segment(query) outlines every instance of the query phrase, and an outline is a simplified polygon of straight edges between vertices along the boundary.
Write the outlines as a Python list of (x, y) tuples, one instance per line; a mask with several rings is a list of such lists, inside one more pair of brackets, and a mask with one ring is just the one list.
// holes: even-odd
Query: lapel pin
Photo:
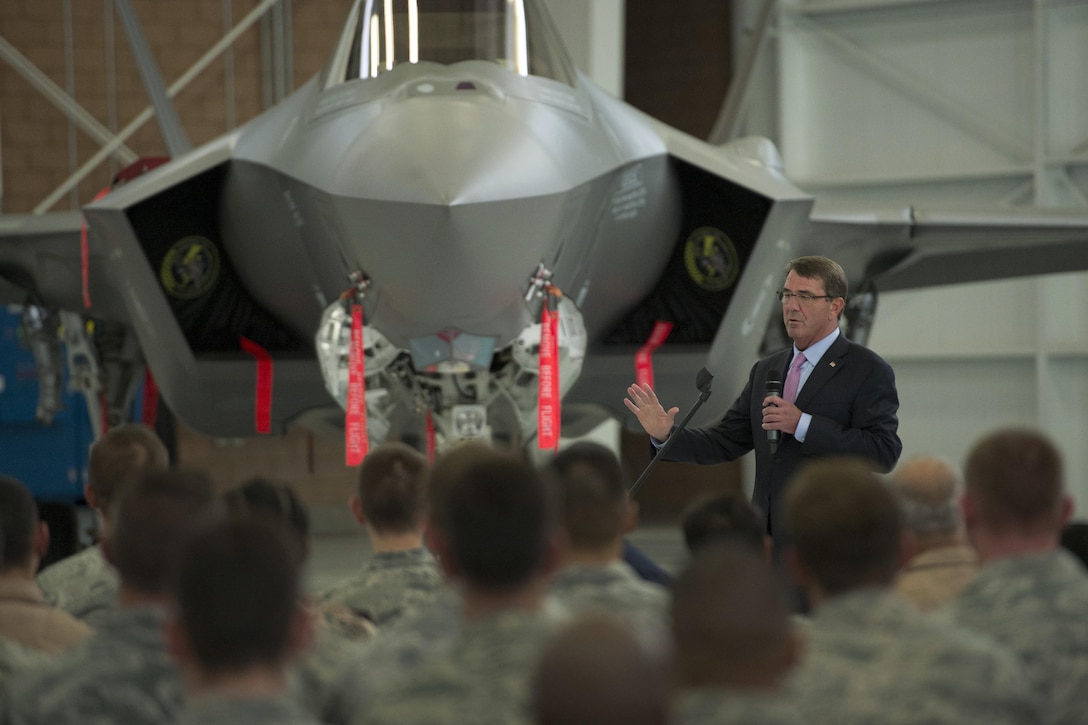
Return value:
[(831, 361), (829, 364), (832, 368), (836, 367), (836, 363), (837, 364), (835, 361)]

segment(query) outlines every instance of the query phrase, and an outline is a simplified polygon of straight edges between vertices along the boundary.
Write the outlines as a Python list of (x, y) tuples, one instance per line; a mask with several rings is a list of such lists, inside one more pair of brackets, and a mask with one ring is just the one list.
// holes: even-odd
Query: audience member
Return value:
[(898, 593), (923, 611), (931, 610), (954, 598), (974, 577), (978, 568), (976, 552), (968, 543), (959, 501), (963, 491), (962, 477), (955, 466), (939, 458), (916, 457), (901, 464), (890, 478), (902, 508), (906, 530), (913, 538), (913, 556), (902, 568), (896, 586)]
[[(294, 695), (315, 715), (327, 708), (332, 686), (344, 665), (359, 655), (361, 644), (373, 636), (375, 630), (372, 623), (342, 605), (322, 605), (299, 600), (307, 608), (315, 624), (313, 643), (302, 655), (294, 671), (298, 678)], [(309, 552), (309, 513), (289, 485), (260, 478), (255, 478), (224, 493), (223, 498), (228, 515), (235, 520), (247, 521), (254, 520), (274, 526), (291, 541), (298, 558), (297, 565), (301, 567)]]
[(894, 581), (905, 552), (902, 514), (894, 494), (879, 480), (866, 463), (855, 459), (833, 458), (813, 463), (797, 472), (786, 495), (785, 521), (795, 545), (786, 562), (814, 608), (807, 634), (806, 654), (789, 685), (799, 709), (815, 723), (881, 723), (888, 725), (915, 723), (1039, 723), (1040, 706), (1025, 683), (1023, 669), (1011, 654), (988, 639), (921, 612), (894, 593)]
[(176, 554), (195, 518), (211, 506), (212, 488), (205, 476), (185, 471), (147, 472), (122, 494), (112, 517), (113, 530), (104, 543), (105, 554), (120, 576), (117, 608), (104, 613), (94, 633), (86, 642), (43, 667), (18, 676), (10, 682), (10, 719), (5, 725), (71, 725), (93, 722), (112, 722), (130, 725), (155, 725), (172, 720), (183, 702), (181, 677), (167, 650), (164, 633), (165, 615)]
[(167, 448), (150, 428), (137, 424), (126, 424), (110, 430), (91, 447), (88, 462), (88, 479), (83, 491), (88, 504), (95, 512), (99, 525), (99, 544), (45, 568), (38, 576), (38, 583), (48, 601), (63, 610), (94, 625), (101, 613), (116, 607), (119, 581), (116, 573), (103, 556), (102, 544), (110, 535), (112, 520), (111, 509), (126, 485), (145, 472), (166, 470), (170, 463)]
[(1004, 429), (983, 437), (970, 452), (965, 468), (966, 488), (963, 505), (968, 535), (978, 552), (981, 568), (977, 576), (947, 608), (947, 612), (961, 625), (991, 636), (1020, 656), (1031, 682), (1047, 704), (1047, 723), (1083, 723), (1088, 709), (1088, 630), (1083, 621), (1088, 608), (1088, 574), (1075, 557), (1059, 547), (1060, 532), (1072, 513), (1072, 501), (1064, 491), (1062, 457), (1054, 445), (1040, 433), (1022, 429)]
[(47, 524), (39, 519), (38, 510), (31, 492), (21, 481), (0, 475), (0, 529), (3, 533), (3, 546), (0, 550), (0, 635), (31, 649), (49, 653), (62, 651), (87, 638), (91, 631), (87, 625), (63, 611), (50, 606), (45, 600), (35, 581), (38, 565), (49, 546), (49, 530)]
[(555, 622), (542, 614), (551, 573), (555, 568), (559, 545), (547, 489), (538, 473), (528, 463), (479, 445), (458, 447), (440, 460), (433, 473), (431, 516), (436, 525), (429, 536), (445, 576), (460, 585), (462, 624), (450, 644), (427, 651), (420, 662), (367, 694), (364, 710), (356, 715), (355, 723), (411, 725), (415, 723), (519, 723), (529, 719), (529, 678)]
[(648, 641), (641, 639), (628, 621), (603, 613), (587, 613), (563, 629), (547, 647), (537, 667), (533, 690), (534, 721), (539, 725), (666, 725), (669, 721), (669, 698), (666, 648), (660, 639)]
[(738, 542), (766, 552), (769, 558), (772, 553), (772, 545), (763, 521), (764, 517), (745, 495), (738, 491), (724, 493), (701, 499), (690, 505), (683, 515), (682, 526), (685, 543), (689, 553), (693, 555), (705, 545), (732, 542)]
[(176, 615), (169, 621), (167, 630), (172, 652), (182, 670), (188, 702), (176, 722), (180, 725), (238, 725), (246, 723), (305, 725), (318, 722), (306, 715), (288, 695), (288, 665), (308, 646), (312, 619), (301, 605), (300, 558), (296, 545), (282, 529), (258, 520), (227, 520), (202, 527), (183, 547), (174, 588)]
[(678, 577), (673, 587), (672, 624), (675, 646), (673, 723), (681, 724), (738, 722), (753, 725), (785, 725), (803, 722), (799, 713), (781, 694), (783, 682), (798, 661), (801, 644), (790, 618), (785, 598), (764, 551), (748, 541), (716, 542), (699, 544), (689, 565)]
[(318, 601), (343, 605), (368, 618), (380, 627), (389, 626), (409, 609), (435, 597), (445, 585), (433, 556), (424, 546), (423, 538), (427, 520), (426, 491), (429, 468), (426, 457), (403, 443), (393, 442), (380, 446), (368, 454), (359, 469), (357, 493), (348, 502), (355, 519), (367, 530), (373, 554), (359, 573), (322, 592)]
[(546, 474), (561, 503), (561, 520), (567, 543), (560, 560), (560, 569), (552, 582), (551, 596), (574, 615), (598, 608), (628, 617), (640, 625), (663, 630), (668, 604), (668, 591), (661, 586), (644, 581), (622, 559), (624, 534), (634, 529), (637, 521), (637, 505), (629, 500), (623, 471), (614, 453), (597, 443), (578, 442), (559, 453), (549, 465)]
[[(38, 666), (47, 655), (36, 650), (32, 650), (13, 640), (0, 636), (0, 722), (5, 722), (3, 703), (7, 702), (6, 689), (7, 680), (14, 674)], [(0, 562), (4, 557), (4, 532), (2, 516), (0, 516)]]

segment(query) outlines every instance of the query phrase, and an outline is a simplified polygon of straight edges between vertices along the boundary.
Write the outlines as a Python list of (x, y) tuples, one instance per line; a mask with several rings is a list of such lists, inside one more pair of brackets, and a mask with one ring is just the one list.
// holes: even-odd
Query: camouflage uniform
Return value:
[(737, 723), (748, 725), (800, 725), (805, 722), (798, 710), (781, 696), (727, 689), (698, 688), (683, 690), (675, 698), (673, 704), (673, 718), (669, 721), (675, 725), (689, 725)]
[(969, 584), (978, 571), (977, 556), (973, 548), (964, 544), (930, 549), (912, 558), (902, 569), (896, 583), (896, 592), (923, 611), (930, 611), (954, 598)]
[[(4, 683), (12, 677), (20, 673), (42, 665), (50, 660), (50, 656), (37, 650), (30, 649), (13, 640), (0, 636), (0, 704), (7, 698), (2, 697)], [(0, 716), (0, 722), (4, 721)]]
[(119, 584), (119, 579), (115, 569), (106, 561), (99, 546), (95, 546), (57, 562), (43, 570), (37, 577), (38, 584), (48, 602), (78, 618), (95, 625), (101, 613), (116, 607)]
[(44, 667), (13, 678), (8, 684), (11, 697), (10, 718), (4, 725), (72, 725), (97, 722), (123, 723), (127, 725), (155, 725), (172, 719), (182, 705), (183, 693), (180, 675), (166, 648), (163, 630), (164, 616), (158, 607), (117, 608), (103, 617), (94, 635), (81, 645), (57, 656)]
[(353, 721), (354, 725), (398, 725), (460, 723), (507, 725), (530, 722), (530, 680), (540, 655), (556, 625), (554, 619), (540, 612), (510, 611), (463, 624), (460, 633), (445, 651), (428, 655), (418, 666), (374, 691)]
[(343, 604), (374, 622), (379, 627), (387, 626), (404, 614), (406, 610), (431, 599), (444, 587), (444, 581), (430, 552), (422, 548), (378, 553), (366, 562), (358, 574), (331, 587), (319, 595), (320, 603)]
[(1001, 559), (986, 564), (968, 587), (940, 613), (950, 615), (958, 623), (994, 638), (1020, 658), (1029, 680), (1042, 693), (1051, 722), (1061, 724), (1086, 722), (1088, 710), (1088, 628), (1084, 621), (1088, 608), (1088, 574), (1075, 557), (1063, 550)]
[(341, 666), (330, 696), (323, 701), (322, 720), (335, 725), (347, 725), (366, 702), (373, 691), (413, 670), (428, 654), (442, 651), (453, 642), (460, 628), (461, 605), (458, 595), (451, 589), (446, 589), (433, 600), (407, 613), (392, 626), (379, 631), (376, 637), (365, 646), (358, 656)]
[(278, 699), (229, 697), (216, 695), (191, 701), (180, 714), (174, 725), (318, 725), (318, 721), (307, 714), (287, 698)]
[(985, 637), (971, 633), (933, 616), (923, 614), (889, 590), (869, 588), (834, 597), (817, 608), (811, 619), (803, 660), (787, 685), (801, 713), (813, 723), (879, 723), (886, 725), (913, 723), (963, 725), (976, 722), (991, 725), (1040, 723), (1039, 703), (1024, 682), (1023, 670), (1012, 654)]
[(583, 614), (592, 610), (601, 610), (621, 616), (642, 626), (661, 628), (665, 626), (669, 603), (669, 593), (664, 587), (646, 582), (639, 578), (630, 566), (620, 560), (601, 565), (571, 565), (560, 570), (553, 581), (550, 592), (552, 598), (573, 616)]
[(68, 613), (47, 604), (39, 588), (32, 579), (12, 578), (0, 578), (0, 636), (9, 638), (33, 649), (53, 653), (63, 651), (85, 640), (92, 632), (86, 623), (74, 618)]
[(312, 713), (318, 715), (329, 708), (338, 682), (345, 667), (359, 658), (365, 650), (363, 646), (375, 632), (375, 628), (364, 619), (351, 620), (354, 616), (337, 612), (335, 607), (316, 606), (311, 608), (315, 621), (315, 636), (311, 648), (298, 663), (295, 672), (296, 677), (292, 684), (292, 697)]

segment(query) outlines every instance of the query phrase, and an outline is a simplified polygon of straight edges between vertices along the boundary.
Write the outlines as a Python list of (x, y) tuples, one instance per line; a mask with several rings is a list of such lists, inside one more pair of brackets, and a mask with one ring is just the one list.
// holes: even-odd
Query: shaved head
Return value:
[(669, 696), (664, 642), (648, 643), (640, 641), (630, 626), (607, 614), (598, 613), (583, 617), (560, 633), (543, 654), (537, 674), (535, 697), (536, 722), (545, 725), (663, 725), (668, 722)]
[(793, 538), (797, 558), (816, 580), (826, 595), (833, 596), (864, 586), (890, 586), (899, 570), (903, 524), (903, 515), (895, 495), (872, 470), (869, 462), (854, 458), (838, 457), (818, 460), (803, 467), (792, 479), (785, 498), (786, 526)]
[(1056, 446), (1042, 434), (1028, 429), (1007, 429), (992, 433), (979, 441), (969, 454), (965, 470), (967, 491), (976, 503), (980, 521), (989, 528), (1021, 531), (1060, 530), (1062, 526), (1061, 511), (1064, 494), (1062, 457)]
[(765, 559), (752, 547), (736, 543), (706, 545), (695, 552), (693, 560), (674, 583), (671, 617), (676, 650), (677, 678), (681, 687), (724, 686), (775, 687), (793, 665), (796, 652), (796, 641), (783, 592)]

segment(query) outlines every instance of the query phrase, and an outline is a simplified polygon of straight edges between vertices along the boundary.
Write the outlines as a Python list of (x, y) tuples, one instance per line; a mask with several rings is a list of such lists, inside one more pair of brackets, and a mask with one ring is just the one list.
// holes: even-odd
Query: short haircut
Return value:
[(1029, 429), (1011, 428), (997, 431), (982, 438), (968, 454), (965, 475), (967, 489), (977, 502), (980, 519), (987, 525), (1000, 528), (1033, 529), (1060, 525), (1061, 502), (1064, 494), (1062, 457), (1055, 445), (1041, 433)]
[(431, 518), (446, 534), (455, 563), (468, 582), (480, 588), (493, 591), (509, 591), (528, 582), (542, 563), (552, 531), (552, 517), (546, 489), (537, 471), (527, 462), (482, 445), (463, 445), (449, 452), (436, 465), (432, 476), (433, 488), (442, 493), (435, 500)]
[(915, 457), (900, 464), (890, 479), (902, 507), (906, 527), (920, 536), (953, 534), (962, 529), (962, 511), (959, 500), (964, 488), (962, 476), (955, 465), (943, 459), (934, 457)]
[(2, 546), (0, 546), (0, 570), (6, 570), (27, 565), (33, 552), (34, 533), (40, 519), (37, 505), (30, 491), (24, 483), (10, 476), (0, 475), (0, 530), (2, 530)]
[(285, 483), (254, 476), (243, 484), (223, 492), (222, 497), (228, 516), (237, 519), (257, 519), (281, 528), (290, 539), (300, 560), (304, 559), (307, 553), (310, 526), (308, 511), (292, 488)]
[(718, 542), (739, 542), (762, 551), (766, 535), (766, 525), (759, 510), (741, 492), (729, 492), (696, 501), (684, 513), (682, 523), (684, 539), (690, 553), (705, 545)]
[(174, 586), (179, 618), (202, 670), (213, 673), (237, 672), (255, 665), (275, 665), (282, 662), (289, 649), (292, 624), (301, 593), (300, 565), (293, 546), (282, 529), (262, 520), (221, 518), (198, 528), (182, 547)]
[(122, 493), (114, 508), (114, 531), (109, 543), (110, 556), (123, 584), (149, 594), (166, 594), (168, 590), (178, 550), (197, 517), (210, 507), (213, 497), (212, 486), (207, 477), (195, 471), (151, 471), (141, 476)]
[(786, 270), (787, 274), (791, 271), (804, 278), (822, 280), (825, 293), (833, 298), (842, 297), (845, 301), (849, 291), (847, 277), (842, 267), (834, 261), (826, 257), (820, 256), (803, 256), (791, 260), (787, 265)]
[(828, 595), (836, 595), (867, 585), (891, 585), (898, 569), (902, 529), (902, 513), (895, 497), (872, 470), (869, 463), (853, 458), (829, 458), (805, 465), (792, 479), (785, 495), (785, 521), (798, 557)]
[(624, 516), (628, 500), (625, 476), (614, 453), (602, 445), (590, 442), (578, 442), (557, 454), (548, 467), (549, 484), (554, 486), (561, 505), (563, 526), (572, 547), (578, 550), (595, 550), (618, 541), (622, 535)]
[(669, 721), (669, 699), (667, 649), (663, 642), (642, 640), (631, 624), (605, 612), (592, 612), (583, 615), (564, 627), (549, 642), (539, 659), (533, 681), (532, 708), (537, 725), (663, 725)]
[(164, 444), (150, 427), (139, 424), (125, 424), (112, 429), (91, 446), (88, 462), (88, 485), (95, 494), (100, 511), (108, 511), (123, 486), (147, 471), (166, 470), (169, 466), (169, 454)]
[(426, 457), (406, 444), (398, 442), (390, 442), (377, 447), (365, 457), (358, 473), (358, 495), (361, 507), (369, 526), (380, 533), (409, 533), (422, 529), (427, 505), (427, 490), (429, 474), (429, 467)]
[(738, 542), (712, 542), (695, 551), (690, 562), (673, 583), (670, 615), (678, 668), (685, 687), (720, 685), (755, 672), (780, 676), (791, 661), (792, 625), (784, 592), (765, 557), (746, 544)]

